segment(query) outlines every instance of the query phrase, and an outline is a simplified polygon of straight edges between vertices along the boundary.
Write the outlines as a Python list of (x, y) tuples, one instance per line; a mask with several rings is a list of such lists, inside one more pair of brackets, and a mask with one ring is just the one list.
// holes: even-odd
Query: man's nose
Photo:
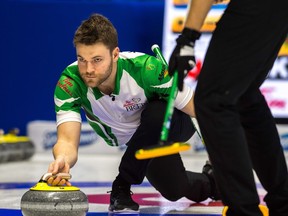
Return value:
[(88, 61), (87, 62), (87, 72), (93, 72), (94, 71), (94, 67), (93, 63), (92, 63)]

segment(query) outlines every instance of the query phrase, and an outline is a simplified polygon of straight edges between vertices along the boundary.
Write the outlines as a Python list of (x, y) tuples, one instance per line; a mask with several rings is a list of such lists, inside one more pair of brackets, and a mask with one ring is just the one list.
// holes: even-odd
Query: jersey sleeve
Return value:
[(63, 73), (57, 83), (54, 93), (54, 101), (55, 105), (56, 117), (57, 126), (65, 122), (73, 121), (80, 122), (82, 121), (80, 112), (81, 110), (81, 99), (78, 85), (77, 84), (72, 78)]
[(146, 55), (146, 57), (144, 65), (142, 65), (142, 72), (143, 86), (148, 100), (161, 99), (167, 100), (169, 96), (170, 91), (172, 84), (172, 80), (168, 73), (167, 66), (163, 64), (160, 60), (153, 56)]
[[(159, 98), (166, 100), (168, 100), (170, 93), (173, 81), (173, 77), (169, 76), (167, 66), (163, 64), (160, 60), (152, 56), (147, 59), (146, 63), (145, 80), (150, 84), (146, 88), (149, 93), (148, 95), (152, 95), (152, 96), (156, 94)], [(178, 109), (182, 110), (181, 109), (185, 107), (192, 97), (193, 96), (193, 92), (192, 88), (191, 88), (184, 83), (183, 91), (178, 91), (176, 96), (174, 106)]]

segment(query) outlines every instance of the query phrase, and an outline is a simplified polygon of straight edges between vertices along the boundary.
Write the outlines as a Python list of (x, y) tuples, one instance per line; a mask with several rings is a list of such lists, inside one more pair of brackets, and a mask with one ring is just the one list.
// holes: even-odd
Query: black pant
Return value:
[(287, 35), (288, 29), (288, 0), (231, 0), (212, 37), (199, 78), (195, 94), (195, 106), (196, 114), (209, 156), (214, 168), (214, 172), (222, 197), (224, 204), (229, 206), (228, 216), (261, 216), (257, 207), (259, 200), (253, 176), (252, 168), (255, 170), (264, 188), (268, 191), (265, 200), (269, 208), (270, 216), (288, 216), (288, 179), (287, 168), (282, 148), (272, 114), (259, 88), (265, 79), (274, 62), (279, 50)]
[[(181, 158), (180, 154), (177, 154), (144, 160), (137, 160), (135, 157), (136, 150), (149, 146), (157, 145), (159, 141), (166, 107), (166, 102), (160, 101), (153, 101), (147, 105), (141, 116), (141, 123), (137, 130), (131, 139), (127, 144), (127, 148), (122, 158), (119, 168), (119, 174), (113, 184), (122, 184), (126, 182), (128, 184), (141, 184), (145, 176), (146, 176), (150, 183), (168, 200), (175, 201), (183, 197), (199, 202), (207, 199), (210, 194), (210, 186), (209, 179), (203, 174), (186, 171)], [(175, 141), (187, 141), (192, 136), (195, 131), (190, 117), (186, 114), (174, 108), (174, 112), (171, 124), (168, 140)]]

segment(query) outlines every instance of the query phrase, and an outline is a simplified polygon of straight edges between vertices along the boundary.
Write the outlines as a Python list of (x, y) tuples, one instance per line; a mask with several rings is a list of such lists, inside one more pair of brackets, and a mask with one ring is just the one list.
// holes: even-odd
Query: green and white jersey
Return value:
[[(111, 96), (102, 94), (98, 88), (91, 88), (86, 86), (79, 74), (77, 61), (70, 65), (63, 71), (55, 89), (54, 98), (57, 117), (57, 126), (65, 122), (74, 121), (81, 122), (80, 110), (83, 109), (89, 123), (96, 133), (104, 139), (108, 145), (116, 146), (126, 144), (132, 136), (139, 125), (141, 113), (149, 101), (157, 99), (161, 99), (168, 100), (170, 90), (172, 83), (172, 79), (168, 74), (167, 67), (162, 64), (157, 58), (143, 53), (133, 52), (121, 52), (117, 65), (117, 69), (115, 87), (113, 94), (113, 101)], [(189, 87), (185, 86), (183, 91), (178, 93), (175, 102), (175, 108), (182, 109), (192, 97), (193, 91)]]

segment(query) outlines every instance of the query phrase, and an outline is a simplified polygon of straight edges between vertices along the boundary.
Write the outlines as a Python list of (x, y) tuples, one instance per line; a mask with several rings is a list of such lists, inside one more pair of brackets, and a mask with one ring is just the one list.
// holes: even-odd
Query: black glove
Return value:
[(169, 62), (169, 75), (172, 76), (177, 69), (178, 73), (178, 88), (181, 92), (183, 89), (183, 81), (189, 71), (194, 68), (195, 64), (194, 48), (195, 42), (201, 35), (201, 33), (195, 30), (187, 28), (184, 28), (182, 32), (176, 40), (177, 44), (172, 53)]

